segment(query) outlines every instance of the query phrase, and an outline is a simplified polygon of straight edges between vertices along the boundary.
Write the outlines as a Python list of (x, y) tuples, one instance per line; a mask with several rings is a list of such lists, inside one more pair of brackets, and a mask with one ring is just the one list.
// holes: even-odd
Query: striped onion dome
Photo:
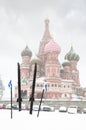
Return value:
[(71, 65), (69, 61), (66, 61), (62, 63), (62, 65), (63, 67), (68, 66), (70, 66)]
[(72, 46), (71, 47), (71, 48), (69, 52), (65, 55), (65, 59), (69, 61), (76, 60), (74, 61), (79, 61), (80, 58), (78, 54), (75, 53)]

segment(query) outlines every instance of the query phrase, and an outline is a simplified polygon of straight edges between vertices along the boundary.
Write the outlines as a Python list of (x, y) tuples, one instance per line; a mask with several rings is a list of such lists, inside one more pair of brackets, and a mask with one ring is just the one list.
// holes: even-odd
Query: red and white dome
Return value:
[(45, 50), (44, 48), (45, 53), (51, 52), (55, 52), (60, 53), (61, 49), (59, 45), (53, 40), (51, 40), (47, 45), (46, 43)]

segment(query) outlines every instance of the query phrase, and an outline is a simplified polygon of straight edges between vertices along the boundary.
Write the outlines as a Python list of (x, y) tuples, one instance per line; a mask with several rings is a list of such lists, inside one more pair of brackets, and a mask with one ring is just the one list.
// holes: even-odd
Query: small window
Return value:
[(54, 85), (55, 84), (52, 84), (52, 88)]
[(57, 87), (57, 84), (55, 84), (55, 87)]

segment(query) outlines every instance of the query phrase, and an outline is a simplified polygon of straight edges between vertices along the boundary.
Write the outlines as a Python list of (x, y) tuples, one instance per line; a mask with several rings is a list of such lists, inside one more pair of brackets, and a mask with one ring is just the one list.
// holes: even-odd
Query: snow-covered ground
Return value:
[(19, 112), (18, 110), (14, 110), (13, 113), (13, 117), (11, 120), (11, 114), (10, 110), (0, 110), (0, 130), (19, 130), (17, 129), (22, 130), (86, 130), (86, 114), (74, 114), (62, 113), (57, 111), (53, 112), (44, 112), (40, 111), (39, 116), (38, 118), (37, 116), (37, 111), (33, 111), (33, 114), (31, 115), (30, 116), (29, 111), (21, 111)]

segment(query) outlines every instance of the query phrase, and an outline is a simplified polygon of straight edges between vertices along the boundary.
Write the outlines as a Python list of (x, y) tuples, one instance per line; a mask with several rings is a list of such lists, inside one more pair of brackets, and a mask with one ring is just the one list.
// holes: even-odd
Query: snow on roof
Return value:
[(40, 77), (42, 78), (38, 78), (37, 77), (36, 82), (43, 83), (44, 83), (45, 77)]
[(62, 82), (74, 82), (74, 80), (62, 79)]
[[(42, 78), (36, 78), (36, 83), (38, 83), (42, 84), (46, 81), (43, 80), (46, 80), (45, 77), (40, 77)], [(32, 80), (28, 83), (32, 84), (33, 80)]]

